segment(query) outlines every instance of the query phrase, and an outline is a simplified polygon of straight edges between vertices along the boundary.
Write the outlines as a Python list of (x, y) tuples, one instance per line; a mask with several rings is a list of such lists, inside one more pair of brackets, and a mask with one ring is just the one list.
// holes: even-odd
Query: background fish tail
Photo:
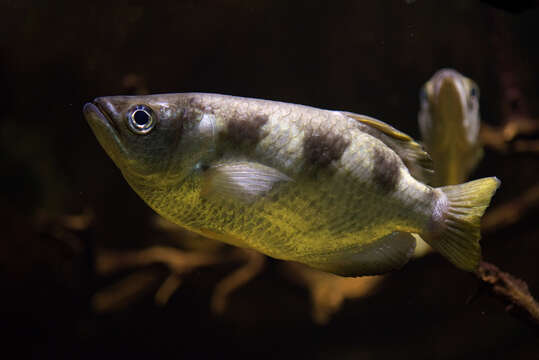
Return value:
[(456, 266), (467, 271), (472, 271), (476, 269), (481, 258), (480, 239), (480, 220), (500, 183), (498, 179), (493, 177), (476, 180), (459, 185), (446, 186), (438, 188), (447, 196), (447, 201), (439, 205), (440, 213), (434, 218), (430, 233), (421, 235), (428, 243)]

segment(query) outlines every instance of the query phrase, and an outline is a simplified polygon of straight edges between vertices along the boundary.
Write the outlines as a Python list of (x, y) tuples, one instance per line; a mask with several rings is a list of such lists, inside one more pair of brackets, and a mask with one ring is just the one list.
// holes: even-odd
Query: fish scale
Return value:
[[(226, 206), (222, 207), (224, 213), (210, 212), (202, 208), (189, 216), (198, 219), (194, 225), (184, 220), (187, 226), (195, 228), (202, 227), (230, 234), (241, 239), (247, 245), (276, 257), (294, 259), (289, 257), (291, 247), (302, 256), (306, 255), (331, 252), (358, 245), (358, 239), (363, 239), (366, 244), (404, 226), (399, 223), (413, 222), (405, 228), (420, 231), (422, 226), (428, 219), (428, 207), (423, 214), (411, 217), (409, 212), (403, 212), (401, 201), (409, 201), (428, 189), (418, 182), (417, 189), (402, 194), (396, 193), (396, 197), (381, 196), (369, 186), (360, 186), (369, 183), (370, 168), (377, 165), (370, 160), (371, 148), (384, 146), (379, 141), (361, 133), (353, 120), (337, 122), (330, 117), (342, 118), (342, 116), (326, 111), (290, 104), (286, 106), (272, 102), (261, 111), (257, 100), (246, 99), (223, 104), (220, 96), (196, 100), (200, 110), (218, 117), (217, 127), (219, 132), (226, 128), (227, 122), (240, 118), (248, 118), (262, 114), (270, 119), (262, 129), (269, 133), (256, 147), (252, 161), (268, 161), (267, 165), (278, 166), (286, 173), (294, 173), (293, 166), (286, 168), (272, 160), (278, 159), (279, 154), (290, 153), (295, 154), (294, 166), (300, 169), (308, 166), (298, 145), (302, 143), (308, 127), (325, 135), (329, 133), (344, 134), (346, 138), (359, 137), (362, 141), (358, 141), (359, 147), (352, 146), (351, 150), (328, 169), (316, 169), (316, 176), (327, 178), (319, 183), (313, 182), (311, 176), (298, 176), (286, 191), (281, 189), (280, 201), (253, 208), (240, 207), (233, 212), (244, 214), (252, 220), (248, 222), (235, 220), (226, 215)], [(309, 199), (309, 209), (318, 216), (293, 216), (298, 211), (293, 199)], [(259, 221), (268, 222), (263, 231), (257, 231), (253, 235), (251, 222)], [(339, 203), (336, 207), (327, 202), (327, 193), (332, 193)], [(292, 131), (271, 131), (279, 128), (279, 124), (288, 124)], [(359, 202), (370, 204), (369, 208), (357, 212)], [(392, 230), (387, 227), (388, 218), (396, 224)], [(345, 204), (341, 203), (341, 199), (350, 199)], [(178, 204), (178, 199), (167, 203)], [(303, 111), (299, 112), (295, 107), (301, 107)], [(328, 124), (337, 124), (331, 129)], [(331, 173), (348, 174), (337, 176)], [(297, 141), (291, 142), (293, 135)], [(402, 178), (403, 183), (410, 179)]]
[[(493, 178), (479, 180), (456, 189), (433, 188), (417, 180), (428, 173), (428, 155), (409, 136), (378, 120), (361, 115), (286, 103), (213, 94), (189, 93), (125, 97), (98, 98), (84, 107), (85, 115), (105, 149), (121, 170), (131, 187), (157, 212), (171, 221), (200, 234), (234, 245), (252, 248), (279, 259), (299, 261), (316, 268), (338, 274), (356, 276), (382, 273), (401, 267), (411, 256), (416, 242), (410, 233), (417, 233), (461, 269), (472, 270), (480, 259), (478, 222), (499, 182)], [(156, 120), (133, 124), (134, 113), (144, 108), (143, 116)], [(137, 126), (154, 126), (140, 135)], [(453, 207), (462, 213), (452, 215)], [(472, 188), (477, 194), (469, 195)]]

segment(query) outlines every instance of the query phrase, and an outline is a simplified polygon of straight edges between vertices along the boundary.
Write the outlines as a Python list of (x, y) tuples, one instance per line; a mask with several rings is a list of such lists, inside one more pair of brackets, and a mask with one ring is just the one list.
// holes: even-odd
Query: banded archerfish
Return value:
[(420, 108), (418, 119), (423, 141), (428, 152), (432, 157), (435, 171), (433, 185), (437, 186), (458, 184), (466, 181), (482, 157), (483, 151), (479, 139), (480, 122), (479, 105), (479, 88), (475, 82), (452, 69), (440, 69), (423, 86), (420, 92)]
[(424, 183), (432, 170), (429, 156), (412, 138), (385, 123), (370, 117), (342, 111), (332, 111), (288, 103), (204, 93), (182, 93), (141, 96), (122, 96), (100, 97), (85, 105), (84, 114), (98, 140), (131, 186), (144, 201), (162, 216), (192, 231), (233, 245), (255, 249), (274, 258), (297, 261), (318, 269), (346, 276), (381, 274), (402, 267), (411, 257), (416, 244), (412, 233), (417, 233), (458, 268), (471, 271), (476, 268), (480, 259), (480, 219), (500, 182), (494, 176), (459, 185), (434, 188)]

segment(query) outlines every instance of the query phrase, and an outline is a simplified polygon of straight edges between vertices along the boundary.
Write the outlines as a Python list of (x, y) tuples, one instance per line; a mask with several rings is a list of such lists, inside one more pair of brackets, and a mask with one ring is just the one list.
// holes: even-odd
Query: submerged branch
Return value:
[[(481, 124), (480, 137), (481, 142), (486, 146), (500, 152), (505, 153), (513, 152), (518, 153), (535, 153), (539, 152), (539, 140), (533, 138), (539, 134), (539, 120), (524, 116), (512, 115), (504, 125), (500, 127), (494, 127), (484, 123)], [(520, 136), (527, 137), (533, 137), (530, 139), (519, 139)]]
[[(509, 310), (515, 306), (528, 313), (530, 319), (537, 325), (539, 325), (539, 304), (532, 296), (526, 283), (510, 274), (502, 271), (496, 266), (487, 262), (482, 261), (478, 269), (475, 274), (479, 279), (490, 287), (493, 293), (511, 304), (507, 310)], [(538, 183), (525, 191), (515, 199), (505, 204), (498, 206), (487, 213), (482, 222), (482, 228), (483, 232), (492, 232), (502, 227), (509, 226), (516, 223), (533, 208), (539, 205), (539, 185)]]
[(243, 249), (239, 249), (235, 252), (243, 258), (244, 258), (245, 263), (231, 274), (222, 279), (216, 286), (211, 302), (212, 311), (217, 314), (221, 314), (225, 311), (230, 295), (236, 290), (243, 286), (260, 273), (264, 266), (265, 262), (265, 256), (262, 254), (253, 250)]
[[(243, 264), (230, 275), (221, 280), (216, 286), (212, 299), (212, 310), (219, 314), (224, 313), (230, 294), (248, 282), (262, 270), (265, 258), (261, 253), (240, 248), (230, 252), (216, 251), (184, 251), (170, 246), (152, 246), (145, 249), (126, 251), (99, 251), (96, 257), (96, 272), (101, 275), (107, 275), (121, 270), (146, 266), (158, 263), (166, 265), (169, 269), (170, 273), (157, 290), (154, 297), (156, 304), (164, 306), (182, 283), (182, 276), (198, 268), (221, 264), (229, 262), (239, 262)], [(93, 305), (97, 311), (102, 312), (121, 307), (135, 299), (137, 294), (147, 290), (147, 288), (154, 285), (154, 281), (157, 275), (153, 277), (149, 276), (147, 271), (143, 269), (107, 289), (101, 290), (94, 296)]]
[(512, 275), (502, 271), (494, 265), (487, 262), (482, 261), (479, 266), (476, 275), (480, 280), (489, 285), (493, 293), (510, 303), (506, 310), (511, 310), (515, 306), (526, 311), (532, 321), (537, 325), (539, 325), (539, 304), (533, 297), (530, 292), (527, 284), (522, 280), (517, 278)]

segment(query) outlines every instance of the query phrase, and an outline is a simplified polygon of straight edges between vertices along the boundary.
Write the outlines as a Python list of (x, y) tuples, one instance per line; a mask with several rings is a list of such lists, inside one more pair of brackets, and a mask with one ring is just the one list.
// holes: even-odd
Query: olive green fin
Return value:
[(416, 246), (415, 248), (413, 257), (415, 258), (419, 258), (424, 256), (433, 251), (433, 248), (426, 242), (417, 234), (412, 234), (412, 235), (416, 240)]
[(253, 162), (242, 161), (240, 162), (229, 162), (217, 164), (204, 171), (202, 179), (202, 183), (201, 196), (208, 199), (216, 199), (230, 201), (237, 201), (245, 203), (249, 203), (253, 202), (267, 194), (277, 182), (290, 181), (291, 179), (280, 171), (265, 165)]
[(413, 255), (416, 243), (415, 239), (410, 233), (398, 232), (394, 232), (367, 245), (340, 252), (324, 255), (323, 261), (315, 261), (304, 259), (305, 263), (314, 268), (339, 275), (344, 276), (355, 276), (378, 275), (399, 269), (405, 265)]
[(408, 135), (398, 130), (390, 125), (386, 123), (371, 117), (363, 115), (353, 113), (349, 112), (341, 112), (345, 115), (354, 119), (359, 122), (369, 126), (380, 131), (380, 132), (398, 140), (405, 141), (413, 141), (413, 139)]
[(421, 144), (413, 140), (410, 136), (379, 120), (367, 116), (346, 112), (341, 113), (355, 120), (361, 125), (361, 130), (381, 141), (393, 150), (403, 161), (412, 176), (418, 180), (427, 183), (431, 183), (434, 172), (431, 156), (426, 152)]
[(501, 183), (496, 177), (489, 177), (457, 185), (445, 186), (439, 188), (447, 197), (440, 199), (437, 207), (440, 213), (434, 215), (431, 231), (421, 235), (423, 239), (450, 261), (459, 268), (468, 271), (474, 271), (477, 267), (481, 258), (480, 237), (480, 220), (490, 202), (492, 197)]

